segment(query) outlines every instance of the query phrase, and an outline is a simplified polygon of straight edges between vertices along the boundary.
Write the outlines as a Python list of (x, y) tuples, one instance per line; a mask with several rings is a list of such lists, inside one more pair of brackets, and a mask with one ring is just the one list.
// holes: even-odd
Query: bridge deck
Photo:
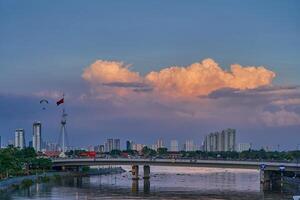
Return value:
[(54, 167), (59, 166), (90, 166), (113, 165), (140, 165), (163, 166), (176, 166), (195, 167), (199, 167), (222, 168), (229, 168), (252, 169), (260, 169), (262, 165), (266, 165), (265, 170), (279, 170), (279, 167), (284, 166), (286, 171), (300, 172), (300, 164), (296, 163), (272, 162), (266, 162), (244, 161), (235, 161), (213, 160), (197, 160), (193, 159), (189, 160), (183, 159), (134, 159), (118, 158), (114, 159), (96, 158), (78, 158), (72, 159), (66, 158), (68, 159), (53, 159), (52, 161)]

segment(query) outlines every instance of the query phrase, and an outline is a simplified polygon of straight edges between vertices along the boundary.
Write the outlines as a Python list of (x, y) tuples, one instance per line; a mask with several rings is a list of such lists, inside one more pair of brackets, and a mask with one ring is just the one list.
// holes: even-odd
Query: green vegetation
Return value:
[[(169, 152), (167, 148), (160, 148), (156, 151), (147, 147), (144, 147), (141, 152), (133, 151), (123, 151), (123, 153), (127, 153), (131, 156), (137, 156), (145, 158), (155, 157), (158, 158), (167, 158), (190, 159), (209, 159), (232, 160), (252, 160), (257, 161), (257, 160), (280, 161), (286, 161), (290, 162), (292, 161), (300, 163), (300, 151), (284, 151), (280, 152), (276, 151), (266, 151), (262, 149), (260, 150), (252, 150), (241, 152), (215, 152), (195, 151), (185, 152), (187, 151), (173, 152)], [(120, 154), (119, 150), (117, 154), (111, 151), (109, 155), (115, 157)]]
[(25, 175), (33, 174), (47, 170), (51, 169), (51, 160), (46, 158), (38, 158), (33, 148), (25, 148), (21, 150), (17, 148), (11, 147), (9, 147), (4, 149), (0, 149), (0, 179), (7, 178), (7, 177)]
[(145, 158), (146, 157), (151, 157), (156, 156), (157, 152), (156, 151), (151, 149), (146, 146), (144, 148), (143, 146), (142, 152)]
[(260, 160), (281, 161), (295, 161), (299, 160), (300, 162), (300, 151), (284, 151), (280, 152), (276, 151), (268, 151), (268, 152), (262, 149), (260, 150), (252, 150), (240, 152), (205, 152), (201, 151), (187, 152), (183, 152), (185, 151), (180, 152), (180, 157), (183, 158), (187, 158), (208, 159), (223, 159), (242, 160)]

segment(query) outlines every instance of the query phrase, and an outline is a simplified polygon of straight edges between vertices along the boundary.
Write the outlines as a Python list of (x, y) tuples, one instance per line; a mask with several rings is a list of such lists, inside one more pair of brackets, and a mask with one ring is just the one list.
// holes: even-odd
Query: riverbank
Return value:
[(24, 187), (32, 185), (34, 183), (39, 181), (44, 182), (50, 178), (53, 177), (72, 176), (71, 172), (47, 172), (45, 173), (33, 175), (24, 176), (14, 177), (6, 179), (0, 181), (0, 193), (7, 192), (17, 189), (20, 187)]
[(73, 176), (85, 176), (98, 175), (119, 174), (125, 172), (125, 170), (120, 167), (110, 167), (108, 168), (90, 168), (88, 171), (84, 172), (48, 172), (40, 174), (24, 176), (8, 178), (0, 181), (0, 194), (3, 193), (10, 192), (17, 189), (22, 188), (29, 187), (35, 183), (38, 182), (47, 182), (51, 180), (52, 179), (56, 179), (64, 177)]

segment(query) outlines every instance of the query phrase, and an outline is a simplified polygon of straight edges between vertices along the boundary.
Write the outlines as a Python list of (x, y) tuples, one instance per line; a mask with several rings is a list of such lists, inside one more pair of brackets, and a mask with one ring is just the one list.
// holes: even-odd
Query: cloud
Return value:
[(115, 61), (109, 61), (97, 60), (97, 61), (83, 71), (82, 78), (87, 81), (91, 83), (108, 83), (115, 82), (124, 83), (137, 82), (141, 81), (141, 78), (137, 72), (133, 72), (128, 69), (128, 66), (124, 65), (124, 63)]
[(151, 82), (157, 91), (172, 96), (198, 96), (207, 95), (214, 91), (224, 88), (241, 89), (239, 90), (251, 89), (266, 85), (270, 85), (275, 75), (275, 73), (263, 67), (243, 67), (237, 64), (232, 65), (230, 72), (224, 71), (213, 59), (206, 59), (201, 62), (192, 64), (186, 67), (171, 67), (163, 69), (158, 72), (150, 72), (146, 77), (147, 80)]
[(261, 118), (266, 125), (268, 126), (275, 127), (282, 126), (286, 126), (299, 125), (300, 123), (300, 117), (297, 113), (290, 111), (292, 112), (283, 109), (282, 110), (274, 112), (268, 112), (270, 111), (263, 112)]
[[(112, 106), (116, 106), (116, 110), (126, 108), (126, 112), (122, 112), (129, 116), (149, 116), (154, 118), (161, 117), (179, 120), (188, 120), (205, 121), (206, 123), (215, 122), (221, 124), (229, 124), (233, 126), (254, 126), (283, 127), (296, 125), (300, 124), (299, 105), (300, 92), (298, 86), (273, 86), (272, 82), (275, 77), (275, 73), (261, 66), (242, 66), (237, 64), (231, 65), (230, 70), (223, 70), (213, 59), (207, 59), (184, 67), (180, 66), (167, 67), (160, 70), (150, 72), (144, 76), (139, 75), (139, 73), (132, 71), (123, 62), (109, 61), (97, 61), (85, 69), (82, 75), (83, 79), (91, 84), (91, 92), (86, 94), (86, 99), (94, 99), (112, 102)], [(151, 103), (151, 109), (147, 109)], [(167, 109), (162, 111), (162, 107)]]
[[(185, 67), (175, 66), (165, 68), (159, 71), (153, 71), (147, 74), (143, 77), (136, 72), (130, 71), (128, 67), (121, 62), (113, 61), (107, 61), (99, 60), (84, 70), (82, 75), (83, 79), (93, 84), (108, 86), (123, 88), (122, 92), (115, 90), (119, 94), (130, 94), (124, 90), (135, 88), (132, 92), (139, 91), (152, 91), (160, 96), (173, 97), (191, 97), (206, 96), (215, 91), (224, 88), (228, 88), (240, 90), (252, 89), (270, 85), (275, 77), (275, 73), (261, 66), (257, 67), (251, 66), (243, 67), (237, 64), (231, 65), (231, 71), (224, 71), (213, 59), (206, 59), (201, 62), (195, 63)], [(145, 88), (140, 88), (142, 86)]]
[(143, 88), (148, 87), (148, 85), (144, 83), (138, 82), (112, 82), (108, 83), (103, 83), (104, 86), (115, 87), (133, 88)]

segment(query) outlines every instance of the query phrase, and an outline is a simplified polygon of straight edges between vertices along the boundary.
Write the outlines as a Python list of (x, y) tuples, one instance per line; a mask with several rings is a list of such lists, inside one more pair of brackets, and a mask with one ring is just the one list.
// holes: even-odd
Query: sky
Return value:
[[(237, 128), (237, 142), (250, 142), (257, 148), (267, 146), (284, 149), (296, 149), (299, 142), (300, 124), (300, 55), (300, 2), (295, 0), (238, 1), (234, 0), (186, 1), (167, 0), (163, 1), (78, 1), (0, 0), (0, 135), (4, 144), (13, 137), (15, 128), (25, 128), (27, 142), (31, 139), (33, 120), (40, 120), (43, 124), (43, 139), (49, 141), (58, 141), (60, 117), (62, 106), (57, 107), (55, 103), (65, 93), (65, 107), (68, 113), (68, 133), (71, 146), (84, 146), (101, 144), (108, 138), (120, 138), (123, 146), (127, 138), (139, 143), (152, 144), (159, 138), (163, 138), (168, 146), (171, 139), (177, 139), (182, 143), (189, 138), (200, 144), (206, 134), (228, 128)], [(45, 111), (38, 101), (42, 99), (50, 100)]]

